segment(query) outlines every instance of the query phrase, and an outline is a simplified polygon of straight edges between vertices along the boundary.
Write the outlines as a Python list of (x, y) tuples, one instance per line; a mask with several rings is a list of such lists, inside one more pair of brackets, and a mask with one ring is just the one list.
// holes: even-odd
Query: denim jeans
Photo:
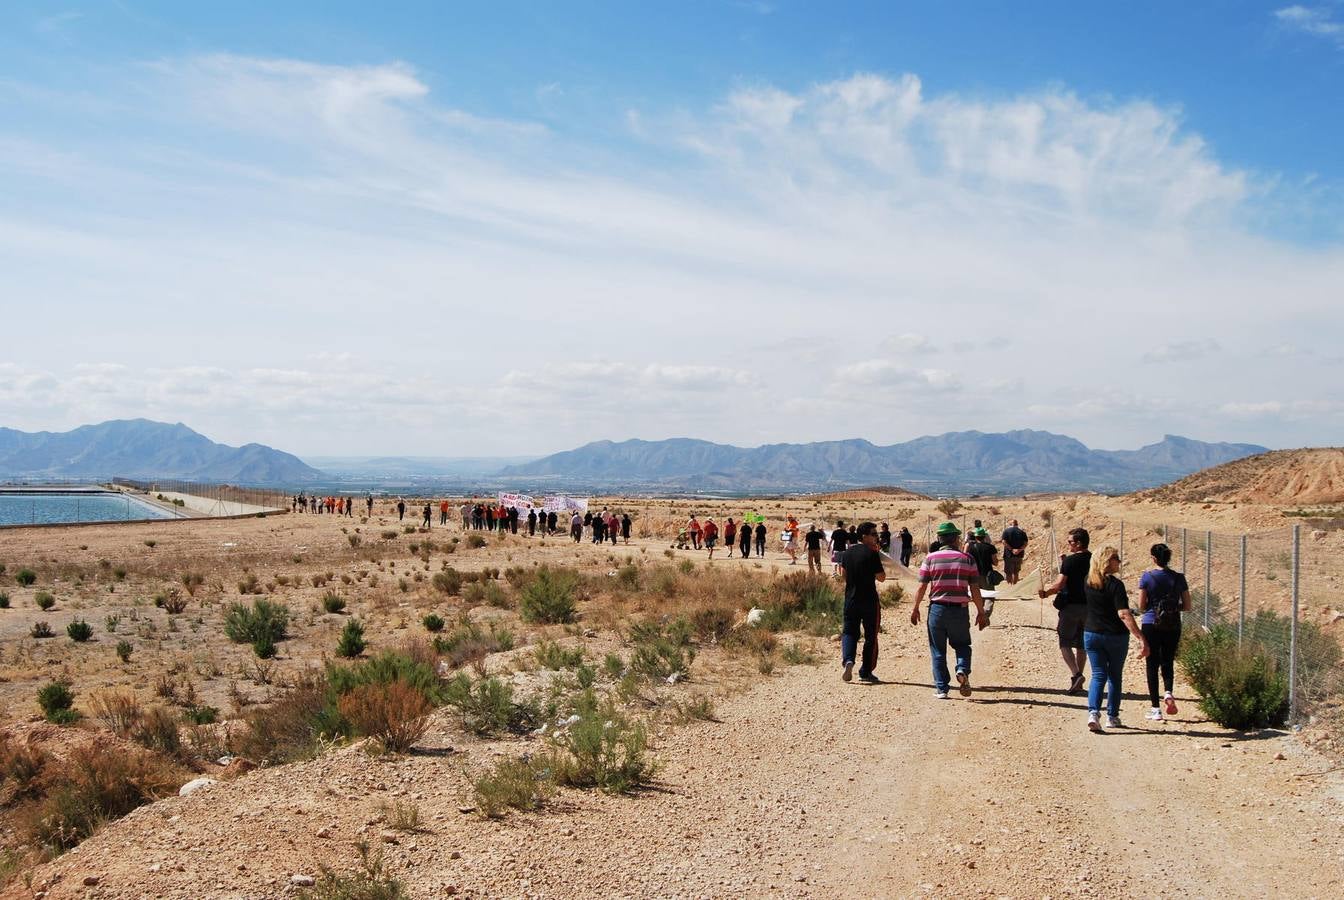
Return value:
[(1084, 648), (1088, 657), (1092, 673), (1088, 694), (1088, 708), (1090, 712), (1100, 712), (1103, 691), (1107, 693), (1107, 715), (1114, 717), (1119, 716), (1122, 687), (1123, 666), (1127, 654), (1130, 637), (1128, 633), (1118, 635), (1090, 632), (1084, 632)]
[(927, 625), (932, 662), (932, 673), (936, 690), (948, 691), (951, 679), (947, 664), (947, 645), (951, 642), (956, 658), (956, 671), (970, 675), (972, 658), (969, 604), (958, 605), (931, 603), (928, 612)]

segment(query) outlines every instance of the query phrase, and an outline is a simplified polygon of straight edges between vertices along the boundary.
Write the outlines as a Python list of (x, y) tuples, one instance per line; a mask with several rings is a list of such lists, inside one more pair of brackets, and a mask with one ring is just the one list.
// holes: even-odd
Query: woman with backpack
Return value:
[(1151, 650), (1146, 662), (1151, 709), (1145, 718), (1152, 721), (1164, 721), (1163, 709), (1159, 706), (1158, 677), (1160, 670), (1165, 689), (1163, 703), (1166, 715), (1176, 715), (1177, 709), (1173, 694), (1174, 662), (1181, 637), (1181, 613), (1192, 608), (1186, 576), (1168, 567), (1173, 553), (1165, 543), (1157, 543), (1149, 549), (1156, 568), (1144, 572), (1140, 579), (1138, 605), (1142, 613), (1141, 628)]
[(1120, 567), (1120, 555), (1114, 547), (1105, 547), (1098, 553), (1092, 553), (1085, 585), (1086, 608), (1083, 642), (1092, 673), (1088, 694), (1088, 729), (1094, 732), (1101, 732), (1100, 711), (1103, 690), (1107, 695), (1107, 728), (1123, 728), (1119, 715), (1122, 692), (1122, 673), (1131, 635), (1140, 641), (1139, 659), (1150, 654), (1147, 641), (1130, 612), (1126, 590), (1116, 575)]

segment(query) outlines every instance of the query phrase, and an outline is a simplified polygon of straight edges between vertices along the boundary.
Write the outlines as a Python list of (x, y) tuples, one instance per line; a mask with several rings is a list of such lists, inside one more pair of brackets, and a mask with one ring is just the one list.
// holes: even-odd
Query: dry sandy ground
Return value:
[[(719, 722), (700, 723), (667, 733), (657, 748), (666, 766), (655, 789), (619, 799), (567, 790), (544, 812), (489, 823), (459, 812), (461, 784), (461, 734), (439, 722), (424, 743), (436, 750), (407, 758), (372, 760), (353, 747), (314, 762), (259, 772), (139, 810), (36, 873), (54, 897), (267, 897), (288, 895), (291, 875), (313, 873), (318, 862), (348, 868), (359, 835), (380, 841), (379, 805), (398, 797), (417, 801), (428, 827), (384, 845), (389, 870), (405, 880), (413, 896), (595, 897), (770, 896), (1109, 897), (1246, 896), (1339, 897), (1344, 891), (1344, 781), (1289, 734), (1228, 732), (1203, 720), (1186, 691), (1179, 691), (1181, 714), (1164, 725), (1144, 722), (1145, 700), (1125, 700), (1126, 729), (1095, 736), (1084, 729), (1084, 698), (1066, 696), (1048, 616), (1034, 600), (999, 603), (993, 628), (976, 636), (973, 697), (933, 700), (924, 635), (904, 618), (908, 606), (887, 616), (879, 686), (843, 685), (826, 645), (827, 664), (789, 669), (719, 704)], [(1142, 685), (1140, 665), (1132, 658), (1126, 674), (1130, 693)]]

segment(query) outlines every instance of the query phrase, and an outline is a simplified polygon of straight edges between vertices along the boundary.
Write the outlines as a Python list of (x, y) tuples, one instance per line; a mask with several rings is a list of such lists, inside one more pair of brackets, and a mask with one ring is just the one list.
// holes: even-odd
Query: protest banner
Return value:
[(506, 508), (517, 508), (524, 517), (535, 505), (534, 500), (531, 496), (516, 493), (506, 492), (501, 492), (498, 496), (500, 505)]
[(545, 498), (542, 508), (547, 512), (573, 512), (586, 513), (588, 508), (588, 500), (559, 495)]

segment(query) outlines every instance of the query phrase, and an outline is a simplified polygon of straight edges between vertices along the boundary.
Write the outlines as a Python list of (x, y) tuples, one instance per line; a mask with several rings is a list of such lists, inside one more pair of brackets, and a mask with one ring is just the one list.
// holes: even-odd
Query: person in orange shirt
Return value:
[(791, 558), (790, 565), (796, 564), (797, 556), (797, 548), (799, 540), (799, 521), (792, 515), (788, 515), (786, 521), (785, 539), (784, 541), (785, 549)]
[(446, 525), (448, 520), (449, 507), (449, 503), (447, 499), (443, 499), (440, 504), (440, 525)]

